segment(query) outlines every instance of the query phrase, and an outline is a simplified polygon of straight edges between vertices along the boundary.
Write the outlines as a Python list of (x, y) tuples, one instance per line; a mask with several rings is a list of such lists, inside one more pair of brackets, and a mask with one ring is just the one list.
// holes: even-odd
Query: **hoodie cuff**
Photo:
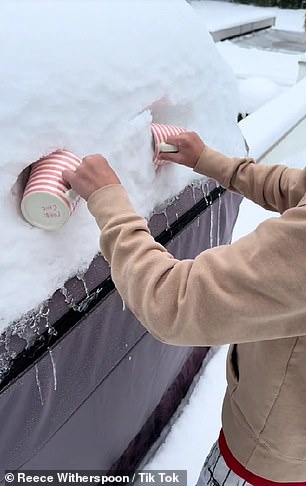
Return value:
[(195, 172), (217, 180), (224, 188), (229, 188), (232, 176), (237, 167), (241, 163), (241, 159), (233, 158), (227, 156), (213, 149), (206, 145), (202, 153), (193, 170)]

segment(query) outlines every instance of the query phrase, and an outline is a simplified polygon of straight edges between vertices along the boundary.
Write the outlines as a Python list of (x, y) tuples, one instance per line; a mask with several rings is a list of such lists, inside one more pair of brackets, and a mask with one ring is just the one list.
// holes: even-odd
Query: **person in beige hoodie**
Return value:
[(210, 148), (194, 133), (185, 133), (166, 141), (179, 147), (178, 153), (163, 155), (163, 159), (186, 165), (197, 172), (217, 180), (224, 188), (241, 194), (267, 209), (280, 213), (277, 217), (265, 221), (251, 233), (232, 244), (209, 249), (201, 253), (193, 260), (177, 260), (152, 238), (145, 219), (136, 214), (120, 181), (104, 157), (97, 155), (85, 157), (76, 172), (64, 171), (62, 176), (88, 203), (89, 208), (101, 230), (101, 251), (111, 266), (112, 278), (124, 301), (149, 332), (161, 341), (174, 345), (207, 346), (230, 344), (227, 360), (227, 387), (222, 410), (222, 430), (203, 467), (198, 482), (199, 486), (207, 484), (306, 485), (306, 170), (293, 169), (282, 165), (268, 166), (255, 163), (253, 159), (228, 157)]

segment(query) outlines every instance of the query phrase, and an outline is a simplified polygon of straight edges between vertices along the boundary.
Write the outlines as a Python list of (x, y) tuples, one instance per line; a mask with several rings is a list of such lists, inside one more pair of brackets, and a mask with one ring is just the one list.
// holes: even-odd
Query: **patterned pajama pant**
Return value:
[(248, 482), (242, 479), (238, 476), (231, 470), (227, 466), (220, 452), (218, 442), (218, 440), (213, 446), (208, 456), (200, 473), (196, 486), (252, 486)]

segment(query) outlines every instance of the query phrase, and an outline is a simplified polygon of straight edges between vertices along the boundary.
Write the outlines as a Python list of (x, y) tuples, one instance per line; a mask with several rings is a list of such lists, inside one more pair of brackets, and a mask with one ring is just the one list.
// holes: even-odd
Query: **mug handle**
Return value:
[(65, 195), (67, 199), (71, 202), (75, 201), (76, 198), (80, 196), (79, 195), (75, 190), (71, 189), (67, 191), (66, 191)]
[(163, 153), (177, 153), (179, 150), (177, 146), (175, 145), (168, 144), (164, 142), (162, 142), (158, 144), (158, 151)]

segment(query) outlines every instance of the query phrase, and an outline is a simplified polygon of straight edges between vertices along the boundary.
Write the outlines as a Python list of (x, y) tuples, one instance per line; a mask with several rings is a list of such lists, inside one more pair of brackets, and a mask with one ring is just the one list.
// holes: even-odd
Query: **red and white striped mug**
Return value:
[(50, 230), (54, 230), (59, 228), (66, 223), (73, 211), (80, 197), (76, 192), (70, 189), (62, 177), (62, 171), (66, 169), (75, 170), (81, 164), (81, 159), (67, 150), (60, 150), (44, 157), (32, 165), (29, 178), (25, 188), (21, 204), (21, 211), (25, 219), (32, 225), (41, 229)]
[(167, 145), (166, 141), (169, 136), (175, 136), (180, 134), (186, 132), (186, 129), (173, 125), (160, 124), (156, 123), (151, 123), (151, 130), (153, 138), (154, 146), (154, 157), (153, 161), (156, 166), (161, 165), (166, 162), (158, 158), (159, 152), (169, 153), (173, 153), (178, 152), (178, 147), (174, 145), (168, 144)]

